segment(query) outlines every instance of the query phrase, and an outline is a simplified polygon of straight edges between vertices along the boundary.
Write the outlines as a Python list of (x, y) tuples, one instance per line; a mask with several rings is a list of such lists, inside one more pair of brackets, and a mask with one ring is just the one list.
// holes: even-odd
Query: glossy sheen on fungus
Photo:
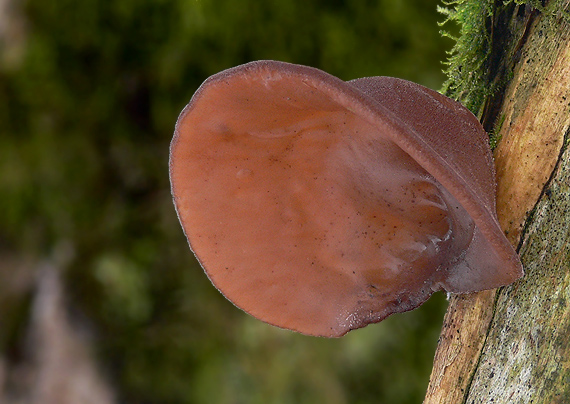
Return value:
[(315, 68), (261, 60), (224, 71), (206, 80), (180, 115), (171, 146), (170, 171), (172, 191), (178, 215), (192, 249), (214, 285), (239, 308), (268, 323), (310, 335), (336, 336), (418, 306), (437, 290), (459, 293), (488, 289), (508, 284), (523, 275), (519, 258), (503, 234), (496, 219), (494, 167), (486, 133), (474, 116), (458, 103), (420, 85), (396, 78), (374, 77), (345, 82)]

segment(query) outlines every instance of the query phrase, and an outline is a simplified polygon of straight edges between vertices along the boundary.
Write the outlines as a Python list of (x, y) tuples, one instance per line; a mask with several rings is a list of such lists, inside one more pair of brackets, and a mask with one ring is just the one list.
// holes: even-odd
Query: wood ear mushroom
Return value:
[(460, 104), (425, 87), (397, 78), (373, 77), (346, 82), (314, 68), (271, 61), (257, 61), (218, 73), (205, 81), (178, 118), (170, 153), (170, 177), (175, 207), (191, 248), (214, 285), (239, 308), (270, 324), (311, 335), (334, 337), (383, 319), (392, 314), (417, 308), (437, 290), (461, 293), (493, 288), (511, 283), (523, 275), (521, 262), (499, 227), (495, 206), (495, 172), (487, 135), (475, 117)]

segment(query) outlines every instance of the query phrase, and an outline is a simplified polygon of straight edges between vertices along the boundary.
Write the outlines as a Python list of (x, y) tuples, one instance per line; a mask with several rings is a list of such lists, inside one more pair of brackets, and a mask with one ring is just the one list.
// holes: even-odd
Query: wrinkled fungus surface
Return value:
[(510, 283), (522, 275), (520, 260), (498, 227), (495, 210), (495, 188), (493, 163), (486, 134), (475, 117), (461, 105), (429, 89), (401, 79), (377, 77), (344, 82), (315, 68), (261, 60), (222, 72), (207, 79), (180, 115), (171, 147), (170, 174), (175, 205), (190, 246), (214, 285), (239, 308), (268, 323), (311, 335), (336, 336), (418, 306), (437, 290), (460, 293), (492, 288)]

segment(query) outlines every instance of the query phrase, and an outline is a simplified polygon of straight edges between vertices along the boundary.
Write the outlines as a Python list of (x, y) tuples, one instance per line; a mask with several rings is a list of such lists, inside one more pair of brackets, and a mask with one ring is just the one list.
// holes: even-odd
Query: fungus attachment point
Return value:
[(375, 77), (346, 82), (313, 68), (272, 61), (258, 61), (225, 71), (207, 79), (180, 115), (171, 146), (170, 177), (175, 205), (189, 244), (214, 285), (239, 308), (268, 323), (311, 335), (334, 337), (421, 305), (435, 290), (464, 293), (507, 285), (523, 275), (520, 260), (500, 229), (495, 212), (494, 166), (486, 134), (476, 118), (458, 103), (419, 85), (395, 78)]

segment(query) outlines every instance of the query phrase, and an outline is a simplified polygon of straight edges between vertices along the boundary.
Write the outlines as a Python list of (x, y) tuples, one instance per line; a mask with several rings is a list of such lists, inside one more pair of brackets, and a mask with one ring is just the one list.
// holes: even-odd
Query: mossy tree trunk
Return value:
[(424, 404), (493, 403), (570, 403), (570, 99), (570, 0), (553, 0), (547, 4), (536, 2), (536, 8), (512, 4), (488, 23), (486, 35), (491, 38), (506, 37), (499, 48), (491, 46), (490, 83), (505, 83), (500, 93), (488, 98), (482, 109), (482, 122), (500, 139), (495, 152), (498, 188), (498, 213), (501, 224), (511, 242), (518, 247), (526, 273), (524, 278), (510, 286), (490, 291), (452, 297), (445, 319)]

